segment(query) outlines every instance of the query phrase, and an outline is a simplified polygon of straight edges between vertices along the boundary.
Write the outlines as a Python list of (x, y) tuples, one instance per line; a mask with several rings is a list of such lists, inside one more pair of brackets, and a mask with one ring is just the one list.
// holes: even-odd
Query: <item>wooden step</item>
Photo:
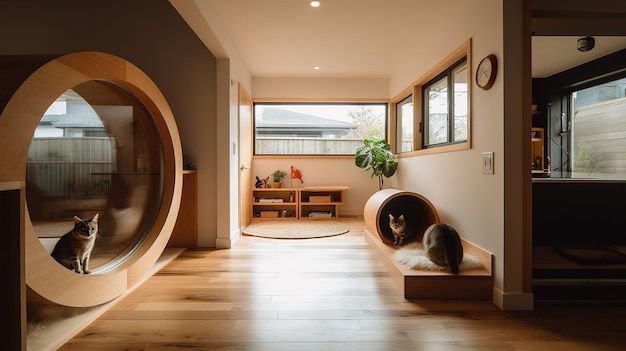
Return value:
[(396, 261), (393, 257), (397, 249), (392, 245), (384, 244), (378, 234), (365, 229), (367, 242), (376, 253), (379, 259), (387, 269), (397, 285), (404, 293), (404, 298), (408, 300), (427, 299), (466, 300), (492, 300), (493, 294), (493, 278), (492, 274), (493, 260), (493, 255), (481, 248), (463, 239), (464, 253), (472, 255), (478, 259), (485, 268), (481, 269), (462, 271), (457, 275), (451, 273), (447, 271), (432, 271), (411, 269)]

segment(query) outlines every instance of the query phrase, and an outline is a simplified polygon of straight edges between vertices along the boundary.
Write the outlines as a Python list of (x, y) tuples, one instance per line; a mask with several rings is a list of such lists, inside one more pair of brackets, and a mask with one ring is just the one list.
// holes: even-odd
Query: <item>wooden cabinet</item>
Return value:
[(181, 203), (176, 223), (167, 246), (174, 247), (197, 248), (197, 175), (195, 170), (185, 170), (183, 173), (183, 185)]
[(253, 220), (260, 220), (295, 219), (299, 218), (298, 195), (299, 188), (257, 188), (252, 190), (252, 208)]
[(338, 219), (338, 207), (344, 203), (344, 191), (350, 189), (346, 186), (320, 186), (318, 187), (292, 188), (257, 188), (252, 190), (252, 206), (253, 220), (282, 220), (305, 219)]
[(343, 204), (344, 191), (348, 187), (307, 187), (300, 191), (300, 219), (338, 219), (338, 206)]
[(531, 144), (531, 164), (533, 176), (544, 176), (549, 175), (550, 171), (550, 166), (545, 154), (545, 132), (544, 128), (536, 127), (532, 127)]

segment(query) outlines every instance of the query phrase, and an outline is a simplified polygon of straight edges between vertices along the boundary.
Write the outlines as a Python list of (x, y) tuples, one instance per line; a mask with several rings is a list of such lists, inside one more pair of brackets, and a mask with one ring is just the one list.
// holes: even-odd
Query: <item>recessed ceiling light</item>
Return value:
[(314, 1), (316, 0), (312, 1), (311, 0), (310, 5), (312, 7), (319, 7), (321, 5), (320, 1)]
[(320, 70), (320, 67), (318, 66), (314, 66), (313, 69), (316, 70)]

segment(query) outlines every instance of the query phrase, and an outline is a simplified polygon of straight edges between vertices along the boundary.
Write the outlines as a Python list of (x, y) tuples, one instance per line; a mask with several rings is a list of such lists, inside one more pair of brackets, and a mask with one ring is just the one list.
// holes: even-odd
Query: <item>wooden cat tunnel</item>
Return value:
[(403, 215), (408, 222), (412, 229), (417, 235), (408, 239), (409, 242), (420, 239), (426, 229), (431, 225), (439, 222), (439, 216), (434, 206), (428, 199), (421, 195), (413, 192), (397, 190), (398, 189), (383, 189), (372, 195), (367, 202), (364, 209), (364, 220), (369, 229), (373, 233), (377, 233), (383, 242), (387, 244), (393, 244), (393, 235), (389, 226), (389, 214), (396, 216)]
[[(0, 62), (11, 80), (1, 82), (2, 88), (9, 86), (0, 98), (0, 182), (19, 182), (24, 193), (28, 152), (35, 130), (51, 103), (69, 89), (91, 82), (116, 88), (115, 92), (122, 92), (130, 96), (129, 100), (141, 102), (140, 110), (149, 115), (155, 130), (151, 137), (160, 141), (162, 169), (161, 198), (160, 205), (151, 218), (151, 226), (143, 231), (141, 239), (133, 243), (129, 251), (114, 257), (109, 269), (101, 273), (86, 275), (77, 274), (56, 263), (42, 244), (34, 228), (26, 201), (21, 201), (19, 210), (23, 215), (18, 238), (6, 238), (13, 242), (20, 242), (20, 252), (12, 253), (21, 257), (21, 281), (26, 283), (19, 288), (21, 293), (27, 295), (29, 303), (49, 303), (73, 307), (92, 307), (111, 301), (139, 283), (147, 276), (163, 252), (174, 228), (178, 214), (182, 191), (183, 158), (181, 141), (173, 114), (165, 98), (153, 81), (137, 67), (121, 58), (101, 52), (78, 52), (52, 58), (47, 56), (10, 57), (10, 63)], [(116, 100), (124, 94), (112, 94), (99, 98), (93, 102)]]

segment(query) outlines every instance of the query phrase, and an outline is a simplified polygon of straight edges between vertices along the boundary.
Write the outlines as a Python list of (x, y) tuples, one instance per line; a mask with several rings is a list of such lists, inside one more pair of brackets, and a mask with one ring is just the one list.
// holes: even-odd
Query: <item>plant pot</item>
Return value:
[(279, 182), (273, 182), (272, 184), (272, 188), (279, 188), (281, 187), (281, 183)]

